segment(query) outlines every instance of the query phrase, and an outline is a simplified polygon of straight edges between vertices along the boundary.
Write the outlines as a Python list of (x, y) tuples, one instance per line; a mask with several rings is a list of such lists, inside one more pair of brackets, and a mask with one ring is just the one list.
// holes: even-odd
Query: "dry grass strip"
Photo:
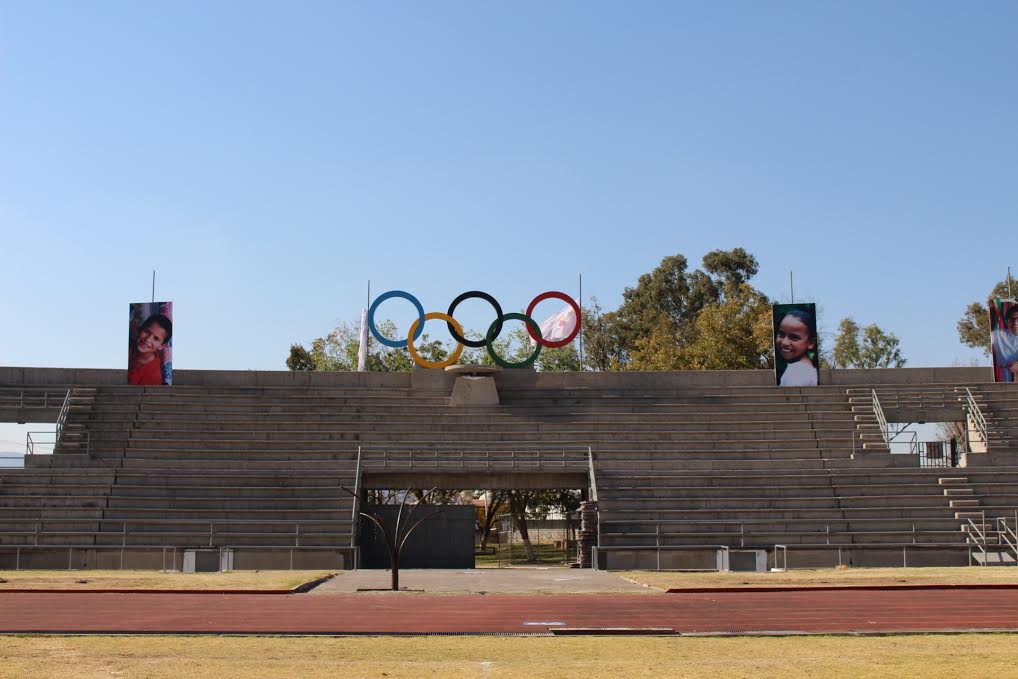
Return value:
[(791, 570), (783, 572), (745, 573), (698, 573), (631, 571), (616, 573), (629, 580), (660, 589), (679, 588), (804, 586), (848, 586), (933, 585), (1009, 584), (1018, 585), (1018, 567), (970, 567), (938, 568), (848, 568)]
[(333, 571), (236, 571), (220, 573), (200, 573), (194, 574), (171, 572), (131, 570), (95, 570), (73, 571), (20, 570), (16, 571), (0, 571), (0, 591), (7, 589), (79, 589), (84, 591), (97, 589), (178, 590), (262, 590), (291, 589), (301, 584), (321, 577)]
[(258, 678), (321, 677), (412, 679), (424, 677), (487, 677), (510, 679), (545, 677), (582, 677), (589, 679), (631, 677), (786, 677), (807, 675), (811, 678), (992, 677), (1014, 676), (1014, 663), (1018, 653), (1018, 635), (917, 635), (885, 637), (681, 638), (508, 638), (486, 637), (346, 638), (116, 637), (0, 637), (0, 678), (72, 676), (81, 679), (146, 677), (152, 679), (206, 676)]

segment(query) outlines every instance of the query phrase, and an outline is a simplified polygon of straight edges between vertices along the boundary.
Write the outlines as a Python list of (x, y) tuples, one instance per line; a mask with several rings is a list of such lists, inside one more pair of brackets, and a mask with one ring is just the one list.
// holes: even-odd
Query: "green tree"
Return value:
[[(325, 336), (312, 340), (310, 350), (299, 344), (292, 345), (286, 363), (289, 370), (346, 371), (357, 370), (360, 343), (359, 332), (354, 324), (343, 322)], [(378, 372), (409, 372), (416, 366), (407, 349), (393, 349), (382, 345), (369, 334), (366, 366), (367, 370)], [(435, 362), (445, 360), (449, 354), (449, 349), (440, 340), (431, 340), (426, 333), (414, 344), (418, 354), (427, 361)], [(396, 335), (395, 324), (388, 319), (378, 324), (379, 331), (386, 337), (392, 337)]]
[(732, 288), (722, 301), (709, 304), (702, 309), (693, 324), (692, 338), (681, 347), (678, 353), (683, 369), (712, 370), (759, 369), (773, 366), (773, 356), (771, 307), (767, 297), (747, 284), (732, 282)]
[(537, 561), (536, 553), (530, 539), (529, 532), (528, 518), (544, 518), (552, 511), (561, 511), (568, 516), (579, 507), (579, 495), (572, 490), (512, 490), (506, 492), (510, 511), (514, 522), (523, 542), (528, 561)]
[(680, 254), (666, 257), (652, 273), (641, 276), (635, 288), (627, 288), (623, 294), (623, 303), (615, 314), (603, 314), (599, 336), (598, 357), (610, 356), (611, 369), (653, 370), (701, 368), (705, 366), (756, 367), (767, 361), (769, 341), (759, 347), (759, 336), (769, 334), (755, 328), (764, 314), (760, 310), (768, 305), (767, 297), (747, 283), (759, 269), (756, 259), (742, 248), (711, 251), (704, 256), (701, 268), (689, 273), (686, 259)]
[(287, 368), (292, 371), (311, 371), (315, 370), (315, 363), (312, 354), (300, 344), (293, 344), (290, 348), (290, 352), (286, 362)]
[(832, 355), (834, 368), (873, 368), (904, 367), (907, 361), (899, 349), (900, 341), (893, 333), (887, 333), (875, 324), (861, 327), (850, 317), (841, 320)]
[(604, 312), (596, 298), (591, 298), (591, 306), (583, 308), (583, 321), (581, 327), (583, 342), (585, 368), (596, 371), (620, 370), (625, 356), (621, 338), (618, 331), (619, 322), (616, 312)]
[(994, 286), (984, 303), (972, 302), (966, 308), (964, 313), (957, 323), (957, 330), (961, 343), (967, 346), (980, 349), (989, 357), (990, 351), (990, 336), (988, 302), (993, 298), (1009, 298), (1009, 293), (1018, 293), (1018, 285), (1014, 284), (1009, 286), (1006, 279)]

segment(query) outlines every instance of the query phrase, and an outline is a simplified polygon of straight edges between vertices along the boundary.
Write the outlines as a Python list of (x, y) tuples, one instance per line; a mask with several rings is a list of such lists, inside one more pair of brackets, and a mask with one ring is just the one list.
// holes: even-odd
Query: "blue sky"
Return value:
[[(323, 335), (339, 321), (357, 319), (369, 278), (376, 293), (395, 288), (413, 291), (429, 310), (443, 311), (460, 291), (478, 288), (492, 292), (508, 309), (520, 309), (544, 289), (576, 290), (576, 279), (609, 310), (618, 305), (622, 290), (668, 255), (683, 252), (695, 266), (707, 250), (742, 246), (759, 258), (758, 288), (787, 300), (788, 271), (795, 270), (796, 295), (819, 301), (827, 331), (848, 315), (898, 334), (910, 366), (948, 365), (982, 358), (959, 344), (954, 327), (968, 302), (982, 298), (1014, 261), (1008, 244), (1018, 222), (1018, 4), (1012, 2), (440, 3), (0, 2), (0, 227), (4, 254), (0, 277), (0, 365), (124, 368), (128, 302), (149, 300), (152, 269), (158, 269), (157, 298), (175, 301), (174, 363), (177, 369), (283, 369), (289, 345)], [(486, 307), (463, 305), (463, 321), (479, 330), (489, 322)], [(410, 314), (393, 303), (386, 310), (405, 330)]]

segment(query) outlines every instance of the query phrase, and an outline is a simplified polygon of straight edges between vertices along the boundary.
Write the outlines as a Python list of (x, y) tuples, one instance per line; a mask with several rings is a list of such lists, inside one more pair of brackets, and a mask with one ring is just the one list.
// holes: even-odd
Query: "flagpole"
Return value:
[(367, 306), (362, 309), (359, 332), (358, 360), (357, 369), (358, 372), (365, 372), (367, 368), (368, 330), (367, 324), (368, 320), (368, 313), (371, 302), (370, 283), (369, 278), (367, 288)]
[(579, 274), (579, 315), (576, 319), (576, 324), (579, 328), (579, 369), (581, 373), (583, 370), (583, 296), (583, 274)]

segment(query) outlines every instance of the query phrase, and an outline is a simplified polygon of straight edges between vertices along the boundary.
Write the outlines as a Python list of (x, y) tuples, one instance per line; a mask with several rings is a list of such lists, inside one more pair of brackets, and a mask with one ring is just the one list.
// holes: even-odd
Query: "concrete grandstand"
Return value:
[[(358, 501), (340, 488), (576, 488), (597, 504), (599, 521), (593, 559), (599, 569), (705, 569), (834, 566), (1015, 564), (1018, 526), (1018, 396), (1008, 385), (994, 385), (987, 369), (961, 368), (824, 371), (820, 388), (777, 388), (770, 371), (622, 373), (547, 373), (511, 369), (494, 376), (500, 404), (480, 407), (450, 403), (456, 375), (439, 371), (367, 373), (176, 371), (172, 387), (127, 387), (123, 370), (0, 368), (0, 420), (57, 423), (58, 439), (52, 454), (28, 454), (24, 469), (0, 469), (0, 568), (181, 568), (188, 550), (229, 553), (231, 568), (351, 568), (357, 564), (358, 538), (355, 519)], [(912, 454), (891, 454), (895, 422), (956, 422), (967, 435), (955, 452), (913, 440)]]

